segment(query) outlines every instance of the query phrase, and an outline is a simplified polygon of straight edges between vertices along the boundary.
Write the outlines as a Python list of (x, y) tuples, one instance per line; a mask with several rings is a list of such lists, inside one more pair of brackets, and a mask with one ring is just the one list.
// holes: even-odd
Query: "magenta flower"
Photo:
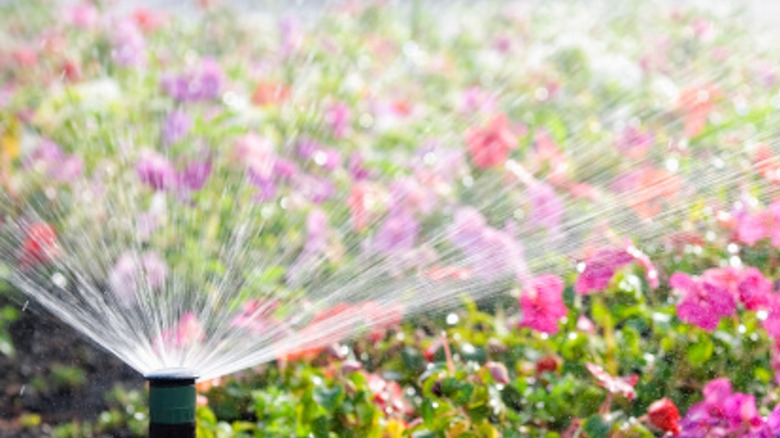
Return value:
[(677, 271), (671, 278), (669, 282), (670, 286), (681, 292), (683, 298), (677, 307), (677, 315), (681, 320), (698, 326), (708, 331), (714, 330), (718, 325), (721, 318), (733, 315), (736, 310), (736, 305), (733, 295), (726, 289), (700, 278), (693, 278), (686, 274)]
[(142, 182), (157, 191), (169, 190), (175, 188), (177, 183), (178, 178), (176, 170), (168, 159), (160, 153), (147, 149), (141, 151), (140, 157), (136, 165), (136, 172)]
[(539, 182), (529, 186), (527, 192), (531, 205), (531, 210), (528, 219), (532, 225), (545, 228), (553, 232), (559, 230), (564, 214), (564, 202), (556, 193), (554, 189), (545, 183)]
[(623, 249), (603, 248), (598, 250), (590, 257), (585, 262), (585, 267), (577, 279), (574, 288), (577, 293), (582, 294), (589, 294), (595, 292), (601, 291), (606, 288), (617, 270), (623, 266), (633, 261), (634, 257), (627, 251)]
[(391, 211), (374, 237), (372, 241), (372, 248), (377, 251), (383, 252), (387, 254), (411, 250), (414, 246), (420, 231), (420, 225), (411, 212), (401, 209)]
[(742, 274), (737, 287), (738, 297), (747, 310), (754, 311), (768, 307), (772, 293), (773, 286), (771, 281), (766, 278), (757, 268), (749, 267)]
[(766, 436), (760, 434), (765, 427), (763, 419), (758, 415), (753, 395), (732, 392), (731, 382), (725, 378), (717, 378), (706, 384), (703, 389), (704, 400), (690, 407), (685, 416), (680, 423), (681, 429), (680, 437), (687, 438), (716, 436), (720, 437), (733, 436), (753, 437)]
[(563, 301), (563, 294), (564, 284), (561, 278), (551, 274), (545, 274), (540, 276), (533, 278), (522, 292), (519, 300), (522, 313), (521, 327), (528, 327), (537, 331), (552, 334), (559, 330), (558, 321), (569, 313)]
[(165, 117), (162, 129), (162, 134), (163, 144), (167, 145), (171, 145), (180, 141), (186, 137), (190, 130), (193, 124), (192, 120), (187, 113), (181, 110), (174, 110)]

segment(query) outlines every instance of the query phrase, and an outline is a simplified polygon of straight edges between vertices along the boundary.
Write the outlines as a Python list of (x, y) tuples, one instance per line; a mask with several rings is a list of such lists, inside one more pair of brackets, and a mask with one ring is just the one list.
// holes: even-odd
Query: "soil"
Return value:
[[(48, 425), (72, 421), (93, 421), (107, 406), (104, 395), (117, 385), (127, 388), (142, 388), (145, 382), (140, 375), (110, 354), (84, 339), (72, 329), (30, 303), (20, 317), (9, 328), (16, 352), (12, 358), (0, 354), (0, 437), (36, 437), (47, 436)], [(42, 426), (34, 429), (24, 428), (20, 419), (27, 414), (40, 414)], [(0, 307), (9, 303), (5, 297), (0, 296)], [(76, 374), (75, 378), (62, 377), (64, 373), (70, 375)]]

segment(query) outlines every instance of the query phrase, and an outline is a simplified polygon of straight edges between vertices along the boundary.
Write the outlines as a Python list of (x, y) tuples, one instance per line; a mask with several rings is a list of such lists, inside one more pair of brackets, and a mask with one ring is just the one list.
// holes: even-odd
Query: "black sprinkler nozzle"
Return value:
[(150, 415), (149, 434), (150, 438), (195, 438), (196, 432), (195, 412), (196, 398), (195, 382), (197, 377), (188, 370), (165, 370), (145, 376), (150, 385), (149, 404)]

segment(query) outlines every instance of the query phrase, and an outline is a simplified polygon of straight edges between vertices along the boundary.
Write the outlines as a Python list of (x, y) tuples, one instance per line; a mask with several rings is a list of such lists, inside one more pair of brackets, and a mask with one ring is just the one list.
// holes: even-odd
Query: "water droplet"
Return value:
[(367, 129), (373, 126), (374, 121), (373, 117), (369, 114), (368, 113), (364, 113), (358, 118), (358, 122), (360, 126)]
[(447, 315), (446, 320), (447, 324), (452, 325), (454, 325), (458, 323), (459, 319), (458, 315), (454, 313), (451, 313)]
[(320, 166), (324, 166), (327, 162), (328, 158), (327, 153), (323, 151), (319, 151), (315, 152), (313, 157), (316, 164)]
[(52, 283), (58, 287), (64, 289), (67, 285), (67, 280), (65, 276), (61, 273), (57, 272), (52, 275)]
[(679, 168), (679, 162), (677, 158), (675, 157), (668, 157), (665, 163), (665, 167), (671, 172), (675, 172), (680, 169)]

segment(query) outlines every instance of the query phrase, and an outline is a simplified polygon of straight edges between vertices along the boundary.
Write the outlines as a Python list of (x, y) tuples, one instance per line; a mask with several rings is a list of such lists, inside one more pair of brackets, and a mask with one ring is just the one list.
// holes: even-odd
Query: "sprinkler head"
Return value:
[(195, 413), (196, 397), (195, 382), (197, 377), (191, 370), (183, 369), (164, 369), (145, 376), (149, 383), (150, 387), (149, 406), (150, 414), (149, 437), (154, 438), (168, 437), (173, 438), (195, 438)]

